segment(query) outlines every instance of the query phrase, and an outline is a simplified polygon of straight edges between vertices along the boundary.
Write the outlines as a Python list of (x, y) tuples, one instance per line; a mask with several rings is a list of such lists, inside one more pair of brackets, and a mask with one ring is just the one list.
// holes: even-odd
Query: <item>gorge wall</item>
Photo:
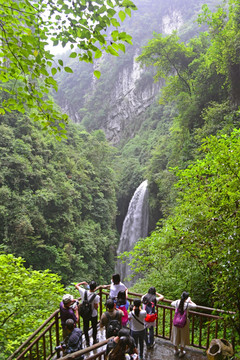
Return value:
[[(184, 34), (187, 30), (185, 26), (186, 18), (196, 16), (196, 11), (200, 11), (203, 1), (195, 1), (194, 3), (190, 0), (176, 1), (170, 1), (166, 4), (161, 0), (136, 0), (135, 2), (138, 8), (137, 12), (133, 12), (132, 17), (125, 21), (123, 25), (123, 30), (131, 34), (133, 38), (133, 46), (128, 46), (125, 54), (114, 60), (112, 56), (103, 56), (100, 62), (93, 65), (100, 69), (102, 74), (100, 80), (93, 79), (92, 72), (92, 65), (89, 66), (89, 74), (86, 76), (86, 64), (82, 72), (80, 63), (76, 69), (73, 79), (74, 83), (74, 97), (77, 101), (73, 101), (73, 96), (67, 97), (71, 91), (71, 87), (63, 83), (65, 87), (61, 89), (61, 96), (57, 95), (57, 101), (65, 112), (67, 112), (74, 122), (83, 123), (88, 130), (101, 129), (105, 132), (107, 139), (114, 145), (119, 144), (122, 139), (126, 139), (134, 137), (139, 127), (132, 124), (138, 122), (138, 116), (144, 112), (155, 100), (163, 83), (159, 82), (155, 83), (153, 79), (154, 74), (154, 70), (144, 69), (135, 61), (137, 56), (141, 53), (141, 47), (146, 44), (148, 39), (152, 38), (153, 32), (169, 34), (176, 30), (180, 33)], [(97, 103), (98, 98), (104, 93), (103, 99)], [(111, 72), (113, 67), (115, 67), (114, 75), (111, 78)], [(190, 3), (194, 4), (191, 8)]]

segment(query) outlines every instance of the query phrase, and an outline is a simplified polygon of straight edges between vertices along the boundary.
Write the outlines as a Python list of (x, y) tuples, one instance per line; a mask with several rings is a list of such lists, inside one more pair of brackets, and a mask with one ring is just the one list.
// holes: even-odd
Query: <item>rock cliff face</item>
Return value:
[[(143, 86), (139, 86), (139, 83), (143, 77), (145, 70), (140, 68), (139, 64), (135, 62), (135, 59), (138, 54), (136, 54), (133, 58), (131, 66), (126, 67), (119, 73), (118, 80), (115, 84), (109, 102), (113, 105), (107, 116), (107, 120), (103, 129), (106, 134), (107, 139), (113, 144), (117, 144), (121, 139), (124, 133), (126, 133), (129, 123), (146, 109), (154, 100), (159, 91), (160, 83), (155, 83), (151, 80), (146, 82)], [(130, 138), (135, 134), (128, 134)]]
[[(153, 76), (153, 70), (140, 68), (140, 66), (135, 60), (137, 56), (141, 53), (141, 46), (147, 43), (147, 40), (151, 38), (153, 32), (165, 34), (170, 34), (175, 30), (182, 29), (186, 18), (186, 12), (192, 12), (196, 10), (189, 9), (189, 2), (193, 0), (170, 0), (167, 4), (162, 0), (135, 0), (138, 10), (128, 21), (124, 30), (132, 34), (134, 47), (123, 56), (127, 60), (116, 61), (114, 67), (117, 63), (117, 71), (114, 76), (108, 74), (107, 80), (104, 84), (104, 71), (100, 80), (96, 80), (92, 75), (92, 68), (89, 68), (90, 77), (86, 73), (79, 68), (70, 82), (66, 80), (61, 83), (65, 86), (59, 90), (61, 95), (57, 100), (61, 107), (67, 112), (74, 122), (81, 123), (82, 121), (88, 130), (101, 129), (105, 132), (107, 138), (113, 145), (117, 145), (122, 139), (128, 139), (134, 137), (140, 126), (139, 116), (155, 101), (163, 82), (154, 83)], [(104, 62), (105, 67), (111, 67), (112, 62), (109, 56), (104, 56), (93, 66), (99, 68)], [(96, 99), (100, 98), (102, 93), (102, 98), (96, 106)], [(194, 4), (196, 3), (200, 4), (202, 0), (196, 0)]]
[[(135, 53), (132, 59), (132, 63), (126, 67), (119, 73), (117, 82), (114, 85), (114, 89), (111, 94), (109, 101), (111, 105), (111, 109), (108, 114), (105, 124), (101, 127), (104, 131), (108, 140), (114, 145), (117, 145), (121, 140), (123, 136), (130, 138), (135, 135), (133, 130), (128, 129), (133, 120), (137, 118), (148, 107), (154, 102), (164, 81), (160, 82), (154, 83), (153, 76), (148, 73), (146, 74), (146, 69), (141, 68), (139, 64), (135, 60), (140, 53), (140, 49), (136, 49)], [(161, 28), (159, 32), (164, 34), (170, 34), (172, 31), (177, 30), (182, 26), (183, 20), (181, 12), (177, 10), (169, 9), (169, 12), (160, 19)]]

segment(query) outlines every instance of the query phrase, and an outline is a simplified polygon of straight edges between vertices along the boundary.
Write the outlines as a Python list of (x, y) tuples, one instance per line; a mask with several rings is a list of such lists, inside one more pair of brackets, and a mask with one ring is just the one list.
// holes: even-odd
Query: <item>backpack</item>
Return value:
[(175, 312), (173, 320), (173, 325), (179, 328), (183, 328), (186, 324), (187, 320), (187, 307), (186, 310), (185, 309), (183, 313), (182, 312), (181, 314), (179, 309), (178, 307), (175, 311)]
[(123, 315), (121, 320), (122, 322), (122, 326), (126, 327), (125, 326), (127, 325), (128, 321), (128, 312), (125, 306), (123, 305), (124, 306), (120, 306), (119, 308), (122, 312), (123, 310), (124, 315)]
[(106, 327), (106, 338), (113, 337), (111, 336), (116, 336), (118, 335), (118, 331), (120, 330), (122, 326), (121, 322), (119, 318), (120, 318), (119, 312), (117, 310), (116, 316), (113, 320), (108, 312), (105, 312), (106, 315), (108, 320), (108, 323)]
[(92, 315), (92, 302), (96, 296), (94, 293), (88, 301), (87, 293), (87, 289), (86, 291), (85, 289), (84, 298), (82, 302), (79, 307), (79, 315), (84, 319), (90, 319)]
[(149, 302), (145, 305), (145, 309), (147, 313), (147, 314), (145, 318), (145, 321), (148, 322), (154, 322), (157, 318), (157, 314), (155, 312), (155, 306), (154, 302)]
[[(74, 334), (70, 335), (67, 348), (65, 351), (68, 354), (73, 353), (77, 351), (82, 350), (82, 333), (81, 329), (77, 328), (76, 328), (72, 331), (74, 331)], [(82, 354), (81, 356), (76, 358), (76, 359), (81, 360), (85, 359), (84, 358)]]

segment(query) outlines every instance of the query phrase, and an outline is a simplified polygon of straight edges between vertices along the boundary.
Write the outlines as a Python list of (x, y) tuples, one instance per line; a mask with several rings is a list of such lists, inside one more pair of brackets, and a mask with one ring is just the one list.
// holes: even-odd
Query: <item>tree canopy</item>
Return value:
[[(7, 2), (0, 0), (0, 41), (1, 45), (0, 58), (0, 90), (3, 94), (0, 109), (0, 114), (15, 111), (24, 113), (27, 108), (32, 118), (42, 123), (44, 128), (48, 128), (52, 131), (63, 136), (65, 132), (65, 124), (68, 115), (60, 113), (48, 95), (52, 89), (56, 91), (58, 86), (54, 76), (58, 71), (64, 70), (70, 74), (73, 70), (64, 64), (60, 58), (56, 63), (53, 55), (46, 47), (50, 41), (55, 46), (60, 44), (64, 47), (69, 43), (71, 50), (70, 57), (92, 63), (94, 59), (100, 59), (103, 51), (118, 56), (118, 50), (125, 51), (124, 42), (131, 43), (131, 36), (123, 31), (119, 31), (120, 21), (124, 21), (126, 15), (131, 16), (131, 10), (137, 9), (131, 0), (97, 0), (93, 2), (84, 0), (74, 1), (53, 0), (35, 1), (21, 0), (17, 2), (13, 0)], [(96, 69), (94, 73), (96, 77), (100, 77), (100, 72)], [(107, 28), (113, 29), (107, 34)]]
[(60, 142), (50, 135), (42, 132), (40, 128), (28, 118), (22, 115), (17, 117), (12, 116), (1, 116), (0, 165), (1, 169), (0, 186), (0, 246), (2, 250), (25, 258), (27, 267), (31, 265), (38, 270), (49, 269), (61, 275), (64, 283), (83, 278), (90, 280), (94, 278), (98, 282), (105, 282), (111, 275), (113, 264), (113, 250), (117, 240), (114, 224), (116, 210), (115, 187), (115, 178), (111, 166), (113, 150), (108, 144), (102, 131), (97, 131), (91, 135), (76, 125), (68, 125), (68, 139)]
[(63, 292), (63, 287), (60, 281), (60, 277), (55, 274), (50, 273), (48, 270), (44, 271), (35, 271), (31, 269), (27, 269), (24, 265), (24, 260), (20, 257), (16, 257), (9, 255), (0, 254), (0, 291), (1, 295), (0, 304), (0, 342), (1, 350), (0, 359), (6, 359), (29, 336), (46, 320), (59, 305)]
[[(147, 239), (139, 241), (131, 254), (133, 267), (137, 273), (146, 274), (144, 279), (136, 286), (136, 292), (141, 288), (154, 283), (162, 292), (177, 298), (183, 290), (187, 288), (197, 303), (211, 306), (235, 312), (235, 314), (225, 314), (229, 326), (227, 336), (234, 336), (237, 344), (240, 336), (238, 276), (239, 272), (239, 151), (240, 147), (239, 134), (239, 94), (237, 84), (239, 80), (239, 22), (239, 1), (230, 1), (215, 12), (210, 12), (206, 5), (199, 22), (208, 21), (209, 30), (184, 43), (174, 34), (167, 36), (156, 34), (143, 49), (142, 53), (138, 58), (144, 66), (156, 66), (156, 81), (164, 77), (167, 81), (161, 92), (160, 100), (163, 105), (174, 108), (168, 133), (161, 137), (155, 149), (147, 170), (148, 175), (159, 199), (162, 216), (156, 228)], [(172, 184), (177, 181), (176, 186)]]
[[(159, 228), (152, 233), (150, 237), (139, 242), (132, 254), (134, 258), (131, 263), (137, 272), (149, 273), (146, 278), (152, 279), (152, 275), (163, 292), (171, 293), (175, 296), (179, 296), (180, 289), (187, 287), (195, 299), (200, 302), (207, 299), (212, 306), (226, 310), (235, 311), (235, 315), (226, 315), (227, 319), (236, 333), (240, 336), (239, 306), (240, 302), (239, 293), (240, 260), (239, 239), (239, 203), (240, 189), (239, 182), (240, 166), (239, 162), (240, 150), (240, 130), (235, 130), (230, 136), (224, 135), (218, 137), (212, 136), (206, 139), (201, 148), (204, 157), (196, 161), (185, 170), (173, 169), (179, 179), (176, 185), (178, 190), (177, 203), (171, 215), (159, 223)], [(179, 285), (173, 286), (172, 281)]]

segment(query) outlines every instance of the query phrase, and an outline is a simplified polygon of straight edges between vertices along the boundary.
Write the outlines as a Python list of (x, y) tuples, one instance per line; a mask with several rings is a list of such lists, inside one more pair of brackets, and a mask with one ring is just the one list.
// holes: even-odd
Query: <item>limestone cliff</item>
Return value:
[[(189, 5), (193, 0), (170, 0), (167, 4), (162, 0), (138, 0), (134, 1), (139, 8), (126, 23), (126, 29), (123, 29), (133, 36), (133, 46), (127, 48), (126, 54), (122, 56), (113, 62), (110, 56), (105, 56), (94, 66), (100, 68), (102, 75), (100, 80), (93, 79), (93, 75), (87, 82), (80, 69), (75, 72), (74, 77), (74, 87), (69, 86), (61, 89), (61, 96), (57, 100), (60, 105), (70, 116), (74, 122), (83, 123), (88, 130), (100, 129), (104, 130), (107, 138), (112, 144), (116, 145), (123, 139), (133, 138), (139, 126), (133, 126), (133, 123), (137, 123), (139, 114), (141, 114), (155, 101), (163, 82), (154, 83), (153, 78), (154, 72), (150, 69), (144, 70), (135, 60), (141, 51), (141, 47), (151, 38), (153, 32), (169, 34), (174, 31), (183, 32), (186, 19), (193, 16), (195, 12), (201, 8), (202, 0), (196, 0), (192, 9)], [(92, 68), (89, 67), (89, 73), (92, 74)]]

